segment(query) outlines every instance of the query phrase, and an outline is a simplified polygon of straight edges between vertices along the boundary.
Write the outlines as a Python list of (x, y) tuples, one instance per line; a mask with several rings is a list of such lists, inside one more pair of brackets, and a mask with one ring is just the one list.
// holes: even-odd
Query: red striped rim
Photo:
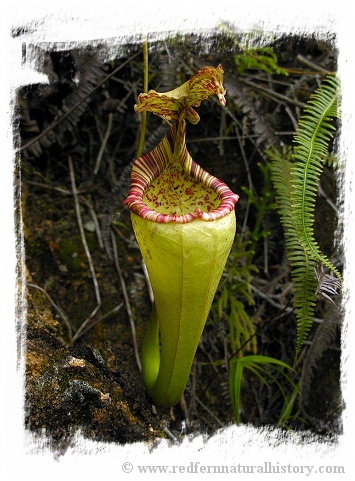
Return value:
[(181, 157), (181, 162), (185, 170), (196, 180), (213, 189), (218, 195), (220, 199), (220, 205), (215, 209), (208, 212), (203, 212), (199, 209), (196, 209), (190, 213), (180, 215), (159, 213), (149, 208), (143, 201), (143, 196), (146, 190), (150, 185), (163, 171), (169, 163), (176, 137), (177, 123), (171, 127), (168, 133), (160, 143), (153, 150), (141, 157), (135, 160), (132, 170), (131, 177), (131, 181), (128, 195), (123, 204), (129, 207), (132, 212), (145, 219), (160, 223), (188, 223), (197, 218), (207, 221), (212, 221), (223, 217), (230, 213), (234, 208), (239, 196), (232, 192), (226, 184), (204, 170), (193, 160), (187, 150), (185, 141)]

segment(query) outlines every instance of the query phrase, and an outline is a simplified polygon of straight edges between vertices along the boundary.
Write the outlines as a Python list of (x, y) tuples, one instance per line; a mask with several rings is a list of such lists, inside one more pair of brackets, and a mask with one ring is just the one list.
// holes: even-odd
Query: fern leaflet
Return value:
[(296, 357), (298, 356), (302, 345), (306, 339), (313, 320), (316, 298), (317, 280), (314, 274), (316, 266), (319, 262), (332, 271), (341, 282), (341, 275), (337, 269), (321, 251), (314, 237), (313, 229), (315, 201), (318, 188), (318, 184), (324, 162), (328, 153), (328, 145), (335, 127), (329, 122), (331, 118), (338, 117), (337, 102), (339, 87), (336, 78), (328, 76), (321, 86), (317, 89), (308, 102), (294, 137), (296, 144), (292, 162), (286, 157), (274, 150), (267, 152), (272, 161), (271, 166), (272, 179), (276, 192), (276, 199), (281, 222), (285, 230), (287, 251), (292, 271), (292, 279), (294, 283), (294, 305), (296, 309), (297, 331)]

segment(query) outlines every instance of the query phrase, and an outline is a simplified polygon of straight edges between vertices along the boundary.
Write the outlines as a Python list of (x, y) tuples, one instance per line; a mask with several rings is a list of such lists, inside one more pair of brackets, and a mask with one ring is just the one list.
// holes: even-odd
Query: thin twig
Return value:
[(305, 105), (305, 103), (295, 100), (282, 94), (276, 92), (265, 87), (263, 87), (253, 82), (247, 81), (249, 80), (244, 80), (245, 84), (255, 89), (260, 91), (269, 96), (272, 100), (277, 101), (276, 99), (278, 99), (285, 102), (290, 103), (304, 109)]
[(230, 141), (239, 139), (243, 139), (256, 138), (260, 136), (257, 134), (247, 134), (249, 135), (235, 136), (223, 136), (223, 135), (215, 137), (195, 138), (186, 139), (186, 144), (197, 143), (203, 142), (222, 141)]
[(84, 322), (76, 333), (74, 339), (78, 338), (78, 333), (80, 333), (88, 323), (92, 317), (94, 317), (99, 309), (101, 305), (101, 299), (99, 287), (92, 259), (88, 245), (86, 239), (80, 211), (80, 206), (79, 199), (76, 187), (75, 176), (73, 165), (72, 161), (71, 156), (68, 156), (68, 161), (72, 188), (77, 219), (81, 238), (82, 242), (88, 262), (94, 286), (95, 295), (97, 303), (97, 305), (93, 311), (90, 315)]
[(203, 409), (208, 412), (208, 413), (221, 427), (225, 427), (225, 423), (224, 425), (221, 421), (208, 407), (196, 396), (195, 398), (198, 404), (200, 404)]
[(154, 295), (153, 291), (149, 277), (148, 271), (146, 265), (144, 261), (142, 259), (142, 268), (147, 286), (148, 290), (148, 292), (151, 303), (154, 303)]
[(85, 205), (88, 207), (90, 215), (95, 226), (95, 231), (97, 238), (98, 243), (100, 248), (104, 247), (102, 235), (100, 227), (100, 223), (99, 223), (97, 215), (93, 207), (91, 202), (81, 197), (79, 200)]
[(122, 292), (124, 299), (127, 312), (131, 328), (133, 343), (134, 352), (137, 364), (140, 371), (142, 370), (137, 340), (136, 336), (136, 332), (134, 320), (126, 287), (119, 261), (117, 251), (117, 246), (115, 236), (111, 229), (111, 235), (114, 257), (115, 265), (118, 273), (121, 285)]
[[(237, 135), (240, 149), (245, 167), (247, 175), (249, 187), (249, 189), (253, 191), (254, 190), (252, 178), (249, 166), (249, 164), (240, 134), (239, 130), (239, 126), (235, 123), (235, 131)], [(248, 219), (250, 207), (250, 202), (248, 201), (244, 218), (241, 234), (240, 238), (241, 242), (243, 241), (244, 233), (245, 233)]]
[(89, 207), (89, 211), (95, 226), (95, 231), (97, 238), (98, 243), (100, 248), (104, 248), (104, 245), (101, 231), (99, 222), (95, 211), (93, 208), (94, 207)]
[(98, 171), (99, 171), (103, 154), (106, 148), (107, 143), (111, 133), (113, 122), (113, 115), (114, 114), (110, 113), (108, 115), (108, 119), (106, 131), (103, 139), (101, 145), (100, 149), (98, 153), (95, 165), (94, 171), (94, 175), (97, 175)]
[(294, 128), (296, 131), (298, 128), (298, 123), (289, 105), (286, 105), (285, 108), (286, 113), (288, 114), (290, 118)]
[(312, 68), (317, 71), (320, 72), (325, 75), (331, 74), (333, 73), (329, 70), (312, 62), (311, 61), (300, 54), (298, 54), (296, 58), (299, 61), (305, 65)]
[(68, 318), (65, 314), (63, 310), (56, 304), (47, 292), (46, 290), (39, 286), (35, 284), (31, 283), (27, 283), (27, 286), (34, 288), (38, 290), (43, 293), (50, 303), (56, 310), (64, 322), (68, 330), (69, 342), (71, 346), (73, 341), (72, 331), (72, 327)]
[(101, 300), (98, 282), (96, 276), (95, 270), (90, 252), (86, 239), (80, 211), (80, 206), (75, 180), (75, 175), (72, 161), (71, 156), (68, 156), (69, 169), (72, 188), (78, 224), (82, 242), (89, 265), (90, 270), (92, 277), (94, 286), (96, 299), (98, 304), (101, 304)]
[(98, 311), (100, 309), (101, 305), (98, 304), (86, 319), (82, 323), (77, 331), (73, 337), (73, 341), (75, 341), (81, 336), (84, 331), (87, 331), (88, 328), (87, 327)]
[[(81, 325), (79, 329), (74, 336), (73, 340), (75, 341), (83, 335), (90, 329), (100, 322), (104, 321), (106, 319), (113, 314), (119, 311), (123, 305), (123, 303), (120, 303), (120, 304), (98, 319), (94, 320), (89, 326), (87, 321), (84, 327), (84, 323)], [(88, 320), (92, 319), (92, 317), (91, 316)]]
[[(72, 195), (72, 192), (68, 190), (58, 187), (53, 186), (39, 182), (26, 180), (26, 182), (27, 184), (37, 186), (45, 189), (58, 191), (59, 192), (62, 194), (67, 195)], [(86, 189), (82, 190), (78, 189), (77, 192), (79, 194), (86, 193), (87, 191)]]
[(223, 132), (227, 131), (226, 130), (226, 111), (224, 110), (222, 110), (220, 120), (220, 131), (219, 129), (221, 139), (219, 140), (218, 145), (219, 150), (219, 154), (222, 158), (225, 154), (223, 138)]
[[(143, 57), (144, 79), (144, 93), (148, 93), (148, 78), (149, 74), (148, 63), (148, 42), (146, 37), (143, 43)], [(137, 153), (137, 158), (141, 157), (143, 150), (145, 138), (146, 130), (146, 126), (147, 112), (141, 112), (141, 128), (140, 132), (139, 143)]]
[(268, 255), (268, 236), (265, 236), (264, 239), (264, 272), (268, 277), (269, 272)]
[(292, 312), (293, 310), (292, 306), (288, 308), (279, 304), (279, 303), (273, 300), (269, 295), (265, 294), (255, 287), (254, 285), (250, 284), (250, 286), (251, 290), (257, 294), (260, 297), (265, 300), (271, 305), (276, 308), (286, 312)]
[(179, 442), (178, 438), (176, 438), (172, 432), (166, 427), (162, 430), (167, 434), (167, 435), (169, 438), (175, 442)]
[(338, 217), (339, 215), (339, 211), (337, 207), (334, 203), (329, 197), (324, 190), (319, 181), (318, 186), (318, 188), (319, 194), (323, 196), (326, 201), (332, 208), (335, 212)]
[(293, 136), (294, 135), (294, 131), (275, 131), (274, 134), (278, 136), (287, 136), (285, 135), (289, 136)]
[(185, 419), (186, 423), (186, 426), (189, 426), (190, 424), (189, 415), (189, 411), (185, 398), (184, 394), (183, 394), (179, 402), (181, 408), (184, 414)]

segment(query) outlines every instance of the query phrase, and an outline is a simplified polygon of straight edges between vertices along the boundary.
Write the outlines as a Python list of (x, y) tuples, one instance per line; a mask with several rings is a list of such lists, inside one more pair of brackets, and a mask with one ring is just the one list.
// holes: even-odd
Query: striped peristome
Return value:
[[(131, 211), (144, 219), (160, 223), (188, 223), (196, 219), (211, 221), (224, 217), (232, 211), (239, 197), (230, 190), (226, 184), (207, 172), (192, 159), (186, 147), (185, 140), (186, 123), (183, 119), (174, 124), (161, 142), (150, 152), (135, 160), (132, 170), (129, 193), (123, 204), (129, 206)], [(174, 155), (174, 146), (181, 149), (178, 155)]]

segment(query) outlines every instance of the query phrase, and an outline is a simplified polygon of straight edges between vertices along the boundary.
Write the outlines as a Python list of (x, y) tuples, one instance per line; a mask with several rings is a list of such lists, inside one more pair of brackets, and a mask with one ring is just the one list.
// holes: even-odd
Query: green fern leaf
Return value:
[(291, 273), (294, 286), (294, 298), (293, 303), (296, 310), (297, 324), (297, 341), (296, 352), (298, 353), (302, 344), (306, 338), (313, 321), (313, 315), (316, 298), (315, 294), (317, 285), (317, 282), (314, 275), (314, 268), (316, 264), (310, 257), (307, 251), (299, 241), (298, 234), (293, 221), (291, 203), (292, 186), (291, 183), (291, 172), (292, 164), (289, 159), (275, 151), (268, 151), (269, 156), (272, 160), (270, 167), (272, 179), (276, 193), (277, 209), (285, 232), (286, 246), (288, 257), (291, 267)]
[(341, 275), (337, 269), (321, 251), (314, 237), (313, 230), (315, 201), (318, 189), (318, 183), (328, 151), (328, 146), (335, 128), (329, 120), (338, 116), (337, 100), (339, 91), (339, 85), (336, 77), (328, 76), (323, 83), (310, 98), (305, 109), (305, 113), (302, 117), (294, 137), (296, 145), (293, 157), (296, 161), (291, 167), (291, 202), (293, 222), (301, 245), (313, 260), (321, 263), (330, 270), (341, 280)]
[[(277, 208), (285, 232), (287, 253), (291, 266), (291, 272), (294, 285), (294, 305), (296, 309), (297, 325), (297, 333), (296, 356), (297, 357), (313, 322), (316, 295), (317, 281), (314, 274), (316, 265), (320, 262), (334, 273), (341, 283), (341, 276), (337, 269), (321, 251), (314, 237), (313, 229), (315, 201), (318, 189), (318, 183), (328, 152), (329, 142), (335, 129), (330, 122), (331, 118), (338, 117), (337, 99), (339, 90), (339, 85), (336, 78), (329, 76), (311, 97), (308, 102), (294, 137), (296, 146), (293, 154), (281, 154), (275, 150), (267, 152), (271, 160), (271, 171), (272, 179), (276, 193)], [(294, 162), (289, 161), (292, 156)]]

